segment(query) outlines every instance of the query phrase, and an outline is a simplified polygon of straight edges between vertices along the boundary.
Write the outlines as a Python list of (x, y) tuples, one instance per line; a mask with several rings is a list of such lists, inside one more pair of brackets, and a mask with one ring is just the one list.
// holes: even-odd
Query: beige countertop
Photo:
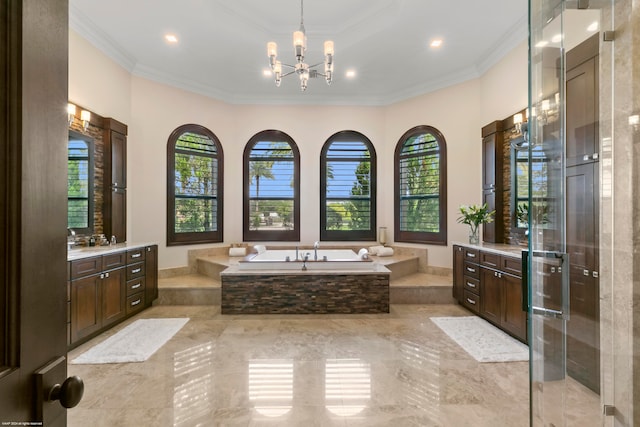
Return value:
[(117, 252), (144, 247), (155, 244), (156, 243), (131, 243), (125, 242), (123, 243), (119, 243), (115, 245), (100, 246), (75, 248), (67, 251), (67, 261), (71, 261), (81, 259), (104, 255)]
[(490, 252), (512, 256), (516, 256), (520, 257), (523, 250), (527, 250), (527, 247), (516, 245), (510, 245), (506, 244), (494, 243), (481, 242), (477, 244), (471, 244), (464, 242), (451, 242), (455, 245), (478, 249), (483, 251)]

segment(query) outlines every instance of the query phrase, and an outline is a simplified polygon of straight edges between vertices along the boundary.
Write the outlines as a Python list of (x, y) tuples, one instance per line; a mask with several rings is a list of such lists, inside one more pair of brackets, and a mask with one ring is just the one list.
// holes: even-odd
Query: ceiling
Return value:
[[(264, 77), (263, 70), (268, 69), (267, 41), (278, 42), (278, 59), (285, 63), (294, 64), (292, 33), (300, 26), (300, 0), (109, 0), (70, 0), (70, 27), (133, 74), (235, 104), (386, 105), (478, 77), (527, 37), (527, 0), (307, 0), (304, 4), (304, 24), (308, 38), (306, 62), (313, 64), (323, 62), (323, 41), (331, 38), (335, 44), (335, 78), (329, 87), (322, 78), (310, 79), (307, 91), (302, 92), (296, 76), (285, 77), (277, 88), (272, 77)], [(179, 42), (172, 45), (163, 40), (166, 33), (176, 34)], [(442, 48), (434, 49), (428, 45), (433, 38), (443, 38)], [(344, 77), (347, 69), (355, 70), (355, 78)]]

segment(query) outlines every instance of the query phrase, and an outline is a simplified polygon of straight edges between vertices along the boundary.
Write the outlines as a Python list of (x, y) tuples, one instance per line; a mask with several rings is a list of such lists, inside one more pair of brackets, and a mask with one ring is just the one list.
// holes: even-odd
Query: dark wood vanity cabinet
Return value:
[(493, 222), (483, 224), (483, 242), (500, 243), (504, 242), (505, 234), (505, 230), (503, 214), (504, 197), (503, 172), (504, 155), (503, 150), (504, 139), (503, 132), (503, 125), (502, 121), (495, 121), (482, 128), (482, 158), (483, 164), (482, 201), (487, 204), (489, 210), (496, 210), (496, 214)]
[(157, 296), (157, 244), (97, 256), (69, 261), (68, 265), (70, 281), (68, 283), (68, 346), (74, 347), (130, 316), (149, 306)]
[(527, 343), (527, 313), (523, 309), (521, 258), (478, 249), (457, 244), (454, 248), (454, 286), (459, 303), (480, 316), (522, 341)]
[(104, 133), (103, 137), (104, 145), (104, 234), (108, 237), (115, 236), (118, 242), (126, 242), (126, 226), (127, 162), (127, 126), (111, 118), (104, 118)]

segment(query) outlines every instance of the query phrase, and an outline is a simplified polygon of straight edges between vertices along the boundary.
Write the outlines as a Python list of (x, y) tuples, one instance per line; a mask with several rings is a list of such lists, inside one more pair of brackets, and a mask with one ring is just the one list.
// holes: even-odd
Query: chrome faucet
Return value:
[(314, 244), (314, 260), (317, 261), (318, 259), (317, 250), (318, 252), (319, 245), (319, 241), (316, 241)]
[(67, 245), (67, 249), (72, 249), (76, 242), (76, 232), (72, 228), (68, 228)]
[(306, 271), (307, 269), (306, 262), (308, 261), (309, 253), (308, 253), (304, 255), (303, 262), (302, 271)]

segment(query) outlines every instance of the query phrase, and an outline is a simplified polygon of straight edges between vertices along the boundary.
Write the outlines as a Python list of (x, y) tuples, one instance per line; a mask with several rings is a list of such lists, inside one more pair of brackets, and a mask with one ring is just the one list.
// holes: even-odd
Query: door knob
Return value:
[(62, 385), (56, 384), (52, 387), (49, 393), (48, 400), (51, 401), (59, 400), (61, 405), (65, 408), (73, 408), (79, 403), (83, 396), (84, 390), (84, 384), (82, 379), (77, 376), (71, 376), (64, 381)]

